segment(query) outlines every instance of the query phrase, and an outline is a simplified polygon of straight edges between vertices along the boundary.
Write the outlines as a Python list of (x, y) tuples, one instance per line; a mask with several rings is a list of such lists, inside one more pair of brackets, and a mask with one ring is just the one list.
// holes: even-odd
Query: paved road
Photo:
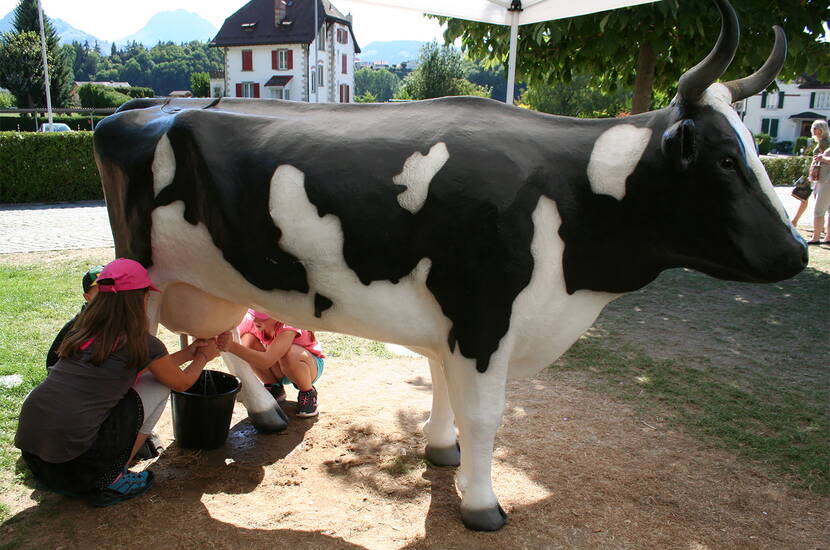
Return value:
[[(62, 250), (107, 247), (113, 246), (113, 242), (106, 210), (102, 201), (85, 201), (71, 203), (0, 206), (0, 254), (53, 250)], [(790, 216), (793, 216), (799, 202), (790, 196), (791, 187), (777, 187), (776, 190)], [(805, 213), (799, 225), (805, 227), (812, 222), (809, 208)]]
[(107, 247), (114, 246), (108, 218), (103, 201), (83, 201), (70, 203), (0, 206), (0, 254), (53, 250), (62, 250)]

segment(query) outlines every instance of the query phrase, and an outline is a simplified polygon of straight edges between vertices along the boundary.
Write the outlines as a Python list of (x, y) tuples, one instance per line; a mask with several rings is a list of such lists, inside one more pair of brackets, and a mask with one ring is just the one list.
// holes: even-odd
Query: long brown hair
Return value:
[(139, 289), (111, 293), (99, 292), (93, 300), (84, 308), (67, 336), (58, 348), (58, 356), (65, 358), (75, 356), (82, 346), (91, 340), (90, 349), (92, 353), (91, 363), (99, 366), (112, 352), (123, 345), (127, 348), (128, 366), (137, 369), (144, 367), (149, 355), (147, 335), (148, 329), (148, 321), (144, 306), (144, 302), (147, 289)]

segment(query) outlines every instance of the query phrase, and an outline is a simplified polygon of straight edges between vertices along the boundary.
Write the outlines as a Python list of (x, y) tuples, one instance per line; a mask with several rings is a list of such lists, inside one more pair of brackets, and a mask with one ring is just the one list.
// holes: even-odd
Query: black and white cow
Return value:
[[(481, 98), (460, 97), (391, 105), (325, 105), (263, 100), (135, 100), (98, 125), (94, 142), (118, 254), (145, 264), (163, 293), (150, 304), (150, 316), (174, 331), (208, 337), (234, 326), (250, 306), (293, 324), (405, 345), (429, 357), (434, 393), (431, 415), (425, 426), (428, 459), (437, 464), (459, 465), (462, 520), (471, 529), (495, 530), (506, 522), (491, 485), (492, 447), (503, 409), (506, 377), (532, 375), (553, 362), (591, 325), (607, 302), (650, 283), (664, 269), (684, 266), (723, 279), (772, 283), (798, 274), (807, 263), (807, 248), (790, 223), (756, 154), (753, 139), (729, 104), (763, 90), (779, 72), (787, 52), (783, 31), (776, 28), (776, 45), (766, 65), (751, 77), (713, 85), (731, 61), (738, 43), (738, 20), (726, 0), (716, 0), (722, 12), (722, 34), (711, 55), (681, 78), (677, 97), (669, 108), (622, 119), (584, 120), (539, 114)], [(279, 409), (245, 364), (226, 354), (247, 389), (243, 399), (255, 425), (263, 429), (285, 428)]]

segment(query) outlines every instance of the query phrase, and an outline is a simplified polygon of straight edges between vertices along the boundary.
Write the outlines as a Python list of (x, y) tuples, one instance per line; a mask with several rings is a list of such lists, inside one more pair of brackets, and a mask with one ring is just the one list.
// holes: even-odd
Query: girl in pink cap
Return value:
[(323, 372), (324, 367), (322, 347), (313, 332), (287, 325), (273, 318), (267, 314), (250, 309), (238, 327), (241, 343), (233, 342), (230, 333), (224, 333), (217, 338), (218, 345), (221, 350), (233, 353), (250, 364), (253, 370), (279, 403), (286, 399), (284, 384), (292, 383), (299, 391), (297, 399), (297, 417), (313, 417), (317, 415), (317, 390), (313, 385)]
[[(219, 354), (213, 340), (201, 340), (176, 353), (168, 354), (164, 344), (149, 332), (146, 308), (149, 291), (156, 290), (143, 266), (134, 260), (118, 259), (104, 266), (97, 279), (98, 294), (80, 314), (57, 350), (59, 358), (51, 368), (45, 380), (26, 397), (21, 410), (15, 443), (39, 484), (59, 493), (87, 497), (94, 506), (108, 506), (143, 493), (153, 484), (151, 471), (135, 473), (126, 469), (138, 449), (146, 440), (165, 407), (171, 388), (184, 391), (195, 383), (206, 363)], [(184, 371), (178, 366), (189, 361)]]

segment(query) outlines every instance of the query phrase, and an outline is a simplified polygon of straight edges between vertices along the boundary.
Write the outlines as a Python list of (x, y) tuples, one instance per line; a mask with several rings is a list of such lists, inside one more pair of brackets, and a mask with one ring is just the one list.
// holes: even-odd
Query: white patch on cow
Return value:
[(507, 353), (511, 364), (509, 374), (513, 378), (531, 376), (543, 368), (548, 366), (570, 347), (593, 323), (603, 308), (620, 294), (584, 290), (579, 290), (572, 294), (567, 294), (562, 259), (565, 245), (558, 232), (561, 221), (556, 205), (551, 199), (542, 196), (533, 214), (534, 234), (530, 248), (534, 259), (534, 270), (529, 284), (517, 297), (513, 305), (509, 328), (499, 347), (499, 353)]
[[(292, 165), (282, 165), (277, 168), (271, 180), (269, 203), (270, 214), (282, 233), (280, 247), (301, 259), (308, 275), (311, 296), (318, 293), (332, 300), (333, 306), (322, 313), (322, 320), (314, 319), (313, 324), (331, 327), (347, 328), (351, 333), (381, 341), (390, 341), (405, 345), (436, 349), (449, 331), (449, 320), (443, 315), (437, 302), (425, 284), (432, 263), (428, 258), (421, 259), (412, 272), (396, 283), (388, 281), (375, 281), (366, 286), (361, 282), (354, 271), (347, 266), (343, 253), (343, 232), (339, 218), (331, 214), (320, 217), (315, 206), (308, 200), (304, 185), (304, 174)], [(280, 311), (270, 309), (266, 304), (261, 304), (266, 311)]]
[(154, 195), (156, 196), (165, 188), (172, 183), (175, 175), (176, 164), (175, 155), (170, 142), (166, 134), (161, 137), (156, 147), (152, 165)]
[(710, 106), (725, 117), (733, 128), (741, 141), (746, 152), (746, 162), (756, 177), (762, 190), (778, 213), (785, 224), (789, 225), (789, 218), (775, 191), (770, 179), (756, 152), (756, 145), (751, 133), (743, 123), (737, 113), (731, 106), (732, 96), (728, 88), (722, 84), (716, 82), (707, 89), (700, 100), (701, 104)]
[(414, 214), (420, 210), (426, 200), (431, 180), (444, 165), (449, 158), (449, 154), (445, 143), (439, 142), (432, 147), (426, 156), (417, 151), (407, 159), (401, 173), (393, 178), (394, 184), (406, 186), (406, 190), (398, 195), (398, 201), (401, 206)]
[(613, 127), (602, 134), (597, 140), (593, 148), (589, 162), (587, 173), (593, 192), (597, 194), (608, 195), (620, 201), (625, 195), (626, 189), (625, 185), (628, 177), (633, 172), (646, 149), (652, 133), (651, 129), (638, 127), (628, 124), (624, 124)]

